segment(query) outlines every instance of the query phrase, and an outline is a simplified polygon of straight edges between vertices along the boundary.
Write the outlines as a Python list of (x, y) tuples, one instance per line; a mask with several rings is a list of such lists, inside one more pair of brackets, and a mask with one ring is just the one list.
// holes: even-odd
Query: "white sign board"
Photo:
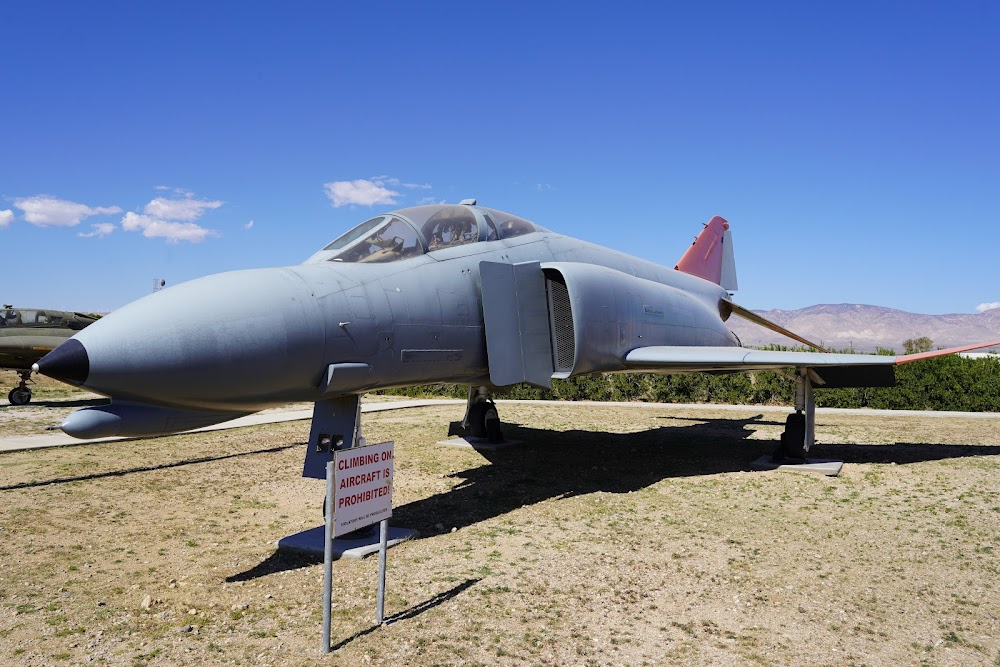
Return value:
[(336, 451), (335, 457), (335, 476), (334, 537), (339, 536), (391, 517), (392, 510), (393, 441)]

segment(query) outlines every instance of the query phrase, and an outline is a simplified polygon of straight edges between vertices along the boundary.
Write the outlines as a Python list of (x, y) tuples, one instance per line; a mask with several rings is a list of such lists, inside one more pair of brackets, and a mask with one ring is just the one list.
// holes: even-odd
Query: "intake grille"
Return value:
[(575, 342), (572, 313), (568, 290), (565, 284), (552, 280), (547, 280), (550, 302), (553, 342), (557, 372), (572, 372), (575, 356)]

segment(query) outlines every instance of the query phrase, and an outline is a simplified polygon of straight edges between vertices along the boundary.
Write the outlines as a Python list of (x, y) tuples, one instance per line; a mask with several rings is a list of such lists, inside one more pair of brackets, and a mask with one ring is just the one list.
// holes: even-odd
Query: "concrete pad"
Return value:
[(484, 439), (467, 436), (447, 439), (438, 441), (434, 444), (445, 446), (467, 448), (478, 450), (494, 451), (517, 445), (523, 444), (524, 441), (518, 440), (507, 440), (497, 443), (490, 442), (488, 439)]
[(827, 476), (838, 476), (845, 462), (837, 460), (817, 459), (807, 459), (803, 462), (799, 463), (775, 463), (770, 455), (764, 455), (750, 464), (752, 468), (758, 470), (781, 470), (801, 472), (809, 472), (820, 473)]
[[(346, 558), (361, 559), (368, 555), (379, 552), (380, 540), (378, 524), (375, 524), (374, 529), (362, 537), (351, 539), (342, 537), (333, 539), (333, 555), (334, 559)], [(324, 556), (324, 548), (325, 526), (321, 525), (283, 538), (277, 541), (276, 545), (279, 550), (285, 550), (303, 552), (312, 555)], [(388, 530), (388, 547), (392, 547), (406, 540), (417, 537), (419, 533), (415, 530), (390, 526)]]

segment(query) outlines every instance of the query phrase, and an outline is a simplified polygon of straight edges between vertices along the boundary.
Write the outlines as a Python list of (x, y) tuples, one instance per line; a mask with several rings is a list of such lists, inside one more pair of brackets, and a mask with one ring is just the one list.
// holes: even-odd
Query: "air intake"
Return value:
[(567, 287), (560, 279), (547, 278), (546, 282), (549, 301), (550, 318), (555, 366), (555, 372), (562, 373), (570, 373), (573, 369), (575, 358), (575, 338), (571, 305)]

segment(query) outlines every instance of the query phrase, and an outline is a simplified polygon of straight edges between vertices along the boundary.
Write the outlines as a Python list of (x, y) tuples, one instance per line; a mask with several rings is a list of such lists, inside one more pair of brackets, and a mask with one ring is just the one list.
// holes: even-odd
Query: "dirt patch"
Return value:
[(522, 447), (485, 453), (433, 446), (462, 406), (437, 407), (366, 415), (368, 441), (396, 441), (395, 525), (420, 529), (423, 537), (389, 551), (387, 612), (395, 622), (373, 630), (376, 561), (339, 561), (334, 566), (333, 655), (319, 656), (322, 563), (274, 553), (276, 539), (321, 523), (322, 482), (300, 478), (307, 421), (227, 431), (3, 454), (0, 463), (0, 662), (8, 664), (211, 665), (357, 664), (466, 665), (916, 664), (939, 665), (1000, 664), (1000, 496), (1000, 435), (994, 420), (906, 416), (820, 415), (820, 454), (847, 461), (841, 478), (749, 470), (749, 462), (774, 449), (784, 415), (754, 411), (609, 408), (571, 405), (502, 405), (508, 436), (527, 441)]

